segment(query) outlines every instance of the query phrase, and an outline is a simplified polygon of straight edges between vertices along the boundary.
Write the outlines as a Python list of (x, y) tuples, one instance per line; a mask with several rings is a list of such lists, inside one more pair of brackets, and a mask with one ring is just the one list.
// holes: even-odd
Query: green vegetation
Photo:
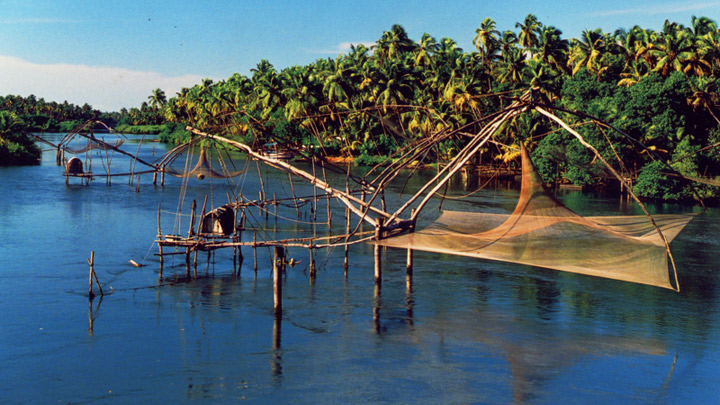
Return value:
[[(599, 118), (645, 145), (646, 149), (609, 129), (589, 124), (592, 118), (560, 113), (561, 117), (578, 130), (609, 161), (623, 160), (620, 170), (636, 180), (636, 189), (644, 198), (685, 199), (693, 194), (684, 182), (666, 177), (666, 163), (687, 175), (713, 177), (720, 175), (720, 154), (710, 146), (720, 141), (718, 82), (720, 75), (720, 35), (715, 22), (705, 17), (693, 18), (689, 27), (667, 21), (660, 32), (638, 26), (608, 34), (599, 29), (584, 31), (579, 39), (564, 39), (560, 30), (529, 15), (512, 30), (499, 30), (493, 20), (487, 17), (475, 32), (473, 52), (462, 51), (451, 38), (437, 39), (426, 33), (415, 43), (399, 24), (384, 32), (372, 47), (353, 46), (348, 54), (332, 59), (320, 59), (306, 66), (292, 66), (278, 72), (268, 60), (260, 61), (249, 77), (237, 74), (217, 83), (207, 79), (169, 99), (157, 88), (135, 115), (149, 114), (148, 120), (178, 122), (260, 145), (270, 141), (297, 146), (314, 144), (316, 153), (354, 157), (356, 164), (375, 164), (405, 145), (443, 129), (455, 129), (469, 124), (466, 133), (476, 132), (481, 124), (473, 123), (507, 105), (508, 101), (496, 95), (516, 96), (531, 88), (536, 101)], [(599, 162), (567, 132), (559, 130), (544, 117), (533, 113), (518, 117), (497, 131), (498, 146), (487, 147), (480, 159), (483, 163), (508, 164), (517, 154), (517, 146), (522, 142), (530, 148), (544, 179), (592, 187), (606, 182), (609, 176)], [(462, 140), (449, 140), (431, 152), (430, 161), (446, 159), (464, 145)], [(704, 196), (720, 195), (717, 189), (699, 189)], [(176, 142), (187, 138), (167, 134), (162, 140)]]
[[(512, 30), (500, 30), (492, 19), (486, 18), (475, 31), (473, 51), (462, 51), (451, 38), (437, 39), (426, 33), (416, 43), (399, 24), (391, 27), (371, 47), (353, 46), (347, 54), (277, 71), (269, 61), (261, 60), (248, 77), (237, 73), (217, 83), (207, 79), (168, 98), (157, 88), (140, 107), (109, 114), (119, 129), (143, 125), (141, 132), (159, 132), (161, 141), (178, 143), (188, 139), (185, 124), (259, 146), (269, 142), (306, 148), (318, 154), (353, 158), (357, 165), (378, 163), (397, 150), (438, 131), (464, 128), (464, 133), (476, 133), (483, 123), (478, 121), (507, 105), (510, 99), (531, 88), (535, 103), (557, 106), (556, 112), (610, 161), (623, 161), (616, 168), (636, 181), (636, 190), (645, 198), (684, 199), (694, 195), (686, 183), (667, 177), (667, 164), (688, 176), (720, 177), (720, 155), (713, 146), (720, 143), (720, 98), (718, 91), (720, 72), (720, 33), (715, 22), (705, 17), (693, 17), (689, 26), (667, 21), (659, 32), (637, 26), (608, 33), (599, 29), (583, 31), (579, 39), (564, 39), (560, 29), (544, 24), (530, 14)], [(512, 164), (522, 142), (530, 149), (546, 182), (568, 182), (586, 187), (607, 184), (608, 173), (595, 158), (569, 134), (538, 114), (531, 113), (513, 119), (497, 131), (497, 144), (485, 148), (477, 161), (486, 164)], [(466, 139), (449, 139), (427, 154), (430, 162), (446, 159), (461, 148)], [(603, 126), (592, 125), (595, 116), (627, 134), (634, 142)], [(698, 188), (701, 196), (720, 196), (718, 188)], [(561, 110), (579, 112), (580, 116), (565, 113)]]
[(28, 135), (28, 128), (24, 121), (12, 112), (0, 111), (0, 166), (26, 165), (37, 164), (39, 161), (41, 152)]

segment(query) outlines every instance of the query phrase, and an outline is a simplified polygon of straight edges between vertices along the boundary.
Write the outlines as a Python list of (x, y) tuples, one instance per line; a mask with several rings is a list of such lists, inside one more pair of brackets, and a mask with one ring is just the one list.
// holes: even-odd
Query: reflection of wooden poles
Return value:
[(94, 295), (92, 288), (93, 278), (101, 296), (105, 295), (104, 294), (99, 282), (98, 278), (94, 270), (94, 251), (91, 251), (91, 256), (88, 260), (89, 268), (90, 268), (89, 275), (89, 297), (92, 299)]

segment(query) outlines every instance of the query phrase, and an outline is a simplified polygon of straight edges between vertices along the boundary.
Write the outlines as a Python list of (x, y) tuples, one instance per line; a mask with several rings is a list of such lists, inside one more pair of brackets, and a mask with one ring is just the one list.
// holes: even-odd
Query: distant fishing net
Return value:
[(172, 151), (160, 164), (166, 173), (176, 177), (195, 177), (200, 179), (209, 178), (228, 178), (235, 177), (245, 172), (247, 170), (237, 170), (233, 162), (229, 159), (223, 159), (218, 150), (212, 157), (204, 147), (198, 153), (189, 145), (186, 147)]
[(97, 139), (84, 138), (82, 141), (72, 142), (72, 146), (68, 145), (64, 146), (63, 149), (66, 153), (75, 154), (75, 155), (84, 153), (89, 151), (96, 150), (111, 150), (116, 148), (120, 146), (124, 143), (125, 139), (119, 139), (112, 143)]
[[(382, 240), (377, 243), (387, 246), (481, 258), (529, 265), (674, 289), (669, 278), (667, 246), (646, 216), (610, 216), (582, 217), (563, 205), (542, 183), (524, 148), (522, 154), (523, 173), (520, 198), (513, 214), (497, 214), (445, 211), (434, 223), (419, 231)], [(652, 217), (670, 243), (695, 215), (658, 215)]]

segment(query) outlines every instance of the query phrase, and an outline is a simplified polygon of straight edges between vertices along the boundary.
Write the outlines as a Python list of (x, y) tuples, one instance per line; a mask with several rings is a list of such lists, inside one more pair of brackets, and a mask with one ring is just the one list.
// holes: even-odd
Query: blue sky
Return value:
[(292, 65), (304, 65), (319, 58), (333, 57), (346, 52), (348, 43), (372, 43), (394, 24), (402, 24), (412, 39), (417, 40), (426, 32), (437, 38), (451, 37), (465, 50), (471, 50), (475, 30), (486, 17), (494, 18), (499, 30), (511, 29), (529, 13), (535, 14), (542, 23), (560, 28), (566, 38), (578, 37), (584, 29), (601, 28), (606, 31), (638, 25), (659, 30), (665, 18), (688, 25), (692, 14), (720, 20), (720, 1), (544, 1), (331, 1), (261, 1), (249, 0), (183, 1), (131, 1), (0, 0), (0, 94), (36, 95), (50, 101), (86, 103), (105, 112), (139, 106), (156, 87), (162, 88), (170, 96), (183, 87), (190, 87), (204, 78), (225, 79), (235, 72), (247, 75), (262, 58), (267, 59), (278, 69)]

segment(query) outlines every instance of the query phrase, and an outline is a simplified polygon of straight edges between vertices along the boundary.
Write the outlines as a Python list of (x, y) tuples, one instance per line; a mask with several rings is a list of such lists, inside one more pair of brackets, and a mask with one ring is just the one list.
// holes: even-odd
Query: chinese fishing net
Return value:
[(223, 159), (219, 150), (211, 156), (204, 147), (197, 153), (189, 146), (172, 152), (161, 164), (165, 172), (176, 177), (196, 177), (200, 179), (209, 178), (226, 178), (235, 177), (245, 172), (245, 170), (236, 170), (233, 162), (228, 159)]
[[(498, 214), (446, 211), (433, 223), (422, 230), (382, 240), (377, 243), (385, 246), (434, 252), (516, 263), (673, 289), (668, 268), (668, 250), (659, 233), (646, 216), (607, 216), (583, 217), (569, 209), (545, 188), (531, 162), (527, 152), (523, 147), (522, 156), (523, 171), (520, 198), (512, 214)], [(690, 215), (657, 215), (652, 217), (670, 243), (694, 216)]]

